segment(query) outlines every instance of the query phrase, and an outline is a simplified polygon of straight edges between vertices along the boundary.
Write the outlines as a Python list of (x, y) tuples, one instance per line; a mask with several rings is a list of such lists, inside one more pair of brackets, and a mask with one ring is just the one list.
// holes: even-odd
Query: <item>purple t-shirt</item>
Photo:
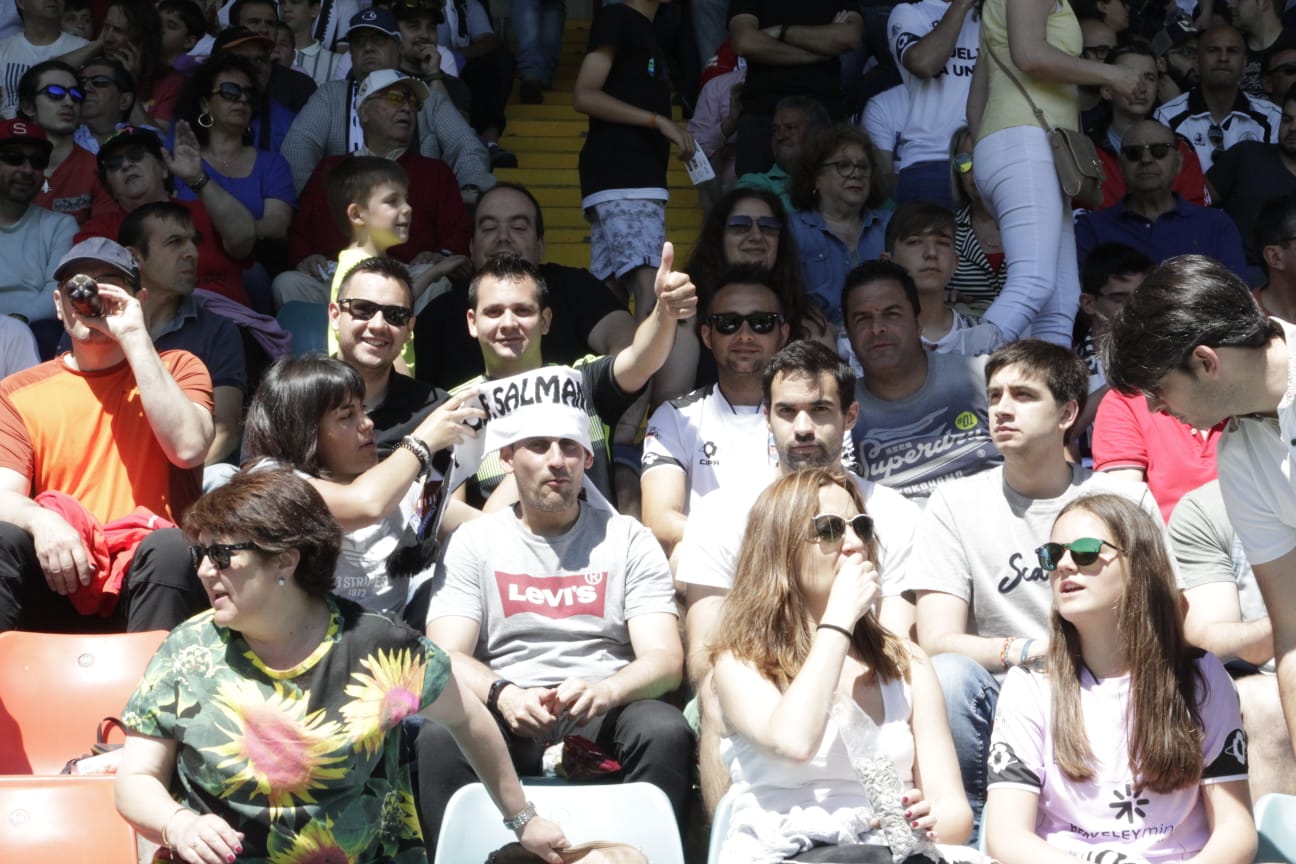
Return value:
[(1247, 779), (1246, 744), (1236, 689), (1217, 657), (1206, 653), (1196, 662), (1206, 685), (1198, 692), (1198, 708), (1203, 726), (1203, 772), (1200, 782), (1165, 794), (1137, 787), (1129, 764), (1125, 717), (1130, 698), (1129, 677), (1095, 680), (1085, 669), (1081, 678), (1081, 701), (1085, 727), (1094, 757), (1094, 777), (1078, 784), (1065, 777), (1055, 763), (1048, 676), (1016, 667), (1007, 674), (999, 697), (989, 757), (989, 788), (1016, 788), (1039, 794), (1035, 833), (1055, 847), (1084, 859), (1110, 864), (1132, 859), (1150, 862), (1181, 861), (1199, 852), (1211, 834), (1199, 785)]

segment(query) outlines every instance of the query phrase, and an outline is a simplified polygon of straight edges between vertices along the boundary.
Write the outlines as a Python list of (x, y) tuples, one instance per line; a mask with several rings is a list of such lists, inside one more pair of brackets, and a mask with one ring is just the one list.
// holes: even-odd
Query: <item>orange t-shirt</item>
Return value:
[[(106, 370), (83, 372), (70, 369), (61, 356), (0, 381), (0, 465), (31, 479), (30, 495), (53, 490), (71, 495), (103, 523), (123, 517), (140, 505), (176, 523), (201, 492), (201, 466), (190, 469), (172, 465), (163, 451), (146, 416), (132, 369), (126, 361)], [(163, 351), (159, 357), (189, 400), (212, 411), (213, 401), (211, 378), (202, 362), (187, 351)]]

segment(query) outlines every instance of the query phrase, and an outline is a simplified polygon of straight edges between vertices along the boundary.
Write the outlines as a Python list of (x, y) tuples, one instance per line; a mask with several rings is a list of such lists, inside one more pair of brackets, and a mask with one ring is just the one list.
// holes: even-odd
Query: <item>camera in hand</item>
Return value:
[(66, 284), (65, 290), (70, 303), (78, 314), (89, 317), (101, 317), (103, 313), (101, 300), (95, 280), (83, 274), (78, 274), (71, 277)]

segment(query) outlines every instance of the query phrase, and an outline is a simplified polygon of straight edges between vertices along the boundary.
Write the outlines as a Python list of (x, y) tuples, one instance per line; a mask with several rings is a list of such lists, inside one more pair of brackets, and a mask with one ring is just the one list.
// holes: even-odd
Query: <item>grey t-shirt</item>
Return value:
[[(1242, 622), (1267, 618), (1268, 612), (1241, 543), (1228, 519), (1218, 480), (1214, 480), (1183, 495), (1173, 511), (1168, 526), (1178, 568), (1180, 590), (1187, 590), (1212, 583), (1227, 582), (1236, 584)], [(1274, 662), (1271, 658), (1262, 668), (1272, 672)]]
[(635, 519), (583, 503), (576, 524), (560, 537), (544, 537), (528, 532), (512, 508), (462, 524), (447, 541), (435, 574), (427, 621), (454, 615), (481, 623), (474, 656), (502, 677), (526, 686), (553, 686), (573, 676), (596, 682), (612, 675), (635, 659), (627, 622), (636, 616), (663, 612), (677, 615), (672, 577), (662, 549), (650, 532)]
[(931, 496), (916, 534), (907, 588), (915, 591), (932, 590), (959, 597), (969, 603), (968, 632), (985, 637), (1013, 636), (1047, 640), (1051, 597), (1048, 573), (1039, 566), (1034, 550), (1049, 539), (1055, 517), (1067, 503), (1086, 494), (1115, 493), (1133, 500), (1163, 525), (1158, 506), (1145, 483), (1100, 474), (1073, 464), (1071, 483), (1060, 496), (1049, 499), (1029, 499), (1006, 486), (1001, 467), (942, 485)]
[(928, 353), (928, 376), (920, 389), (908, 397), (893, 402), (872, 396), (861, 379), (855, 391), (860, 407), (859, 420), (851, 431), (861, 475), (895, 489), (921, 505), (938, 485), (950, 479), (976, 474), (1003, 462), (989, 432), (985, 374), (986, 356), (972, 358), (950, 353)]

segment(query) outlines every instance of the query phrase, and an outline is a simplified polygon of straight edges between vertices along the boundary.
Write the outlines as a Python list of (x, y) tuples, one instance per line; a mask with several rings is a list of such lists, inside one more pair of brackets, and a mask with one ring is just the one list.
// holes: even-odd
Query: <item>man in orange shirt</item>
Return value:
[[(206, 367), (187, 351), (155, 351), (137, 299), (138, 267), (128, 251), (113, 241), (96, 237), (73, 246), (56, 267), (55, 309), (71, 338), (72, 351), (0, 382), (0, 631), (14, 628), (62, 631), (169, 629), (207, 604), (178, 530), (153, 530), (154, 516), (176, 522), (199, 494), (200, 469), (214, 434), (212, 385)], [(129, 545), (130, 564), (110, 554), (97, 529), (132, 515), (138, 543)], [(98, 308), (87, 308), (73, 292), (72, 279), (81, 274), (96, 282)]]

